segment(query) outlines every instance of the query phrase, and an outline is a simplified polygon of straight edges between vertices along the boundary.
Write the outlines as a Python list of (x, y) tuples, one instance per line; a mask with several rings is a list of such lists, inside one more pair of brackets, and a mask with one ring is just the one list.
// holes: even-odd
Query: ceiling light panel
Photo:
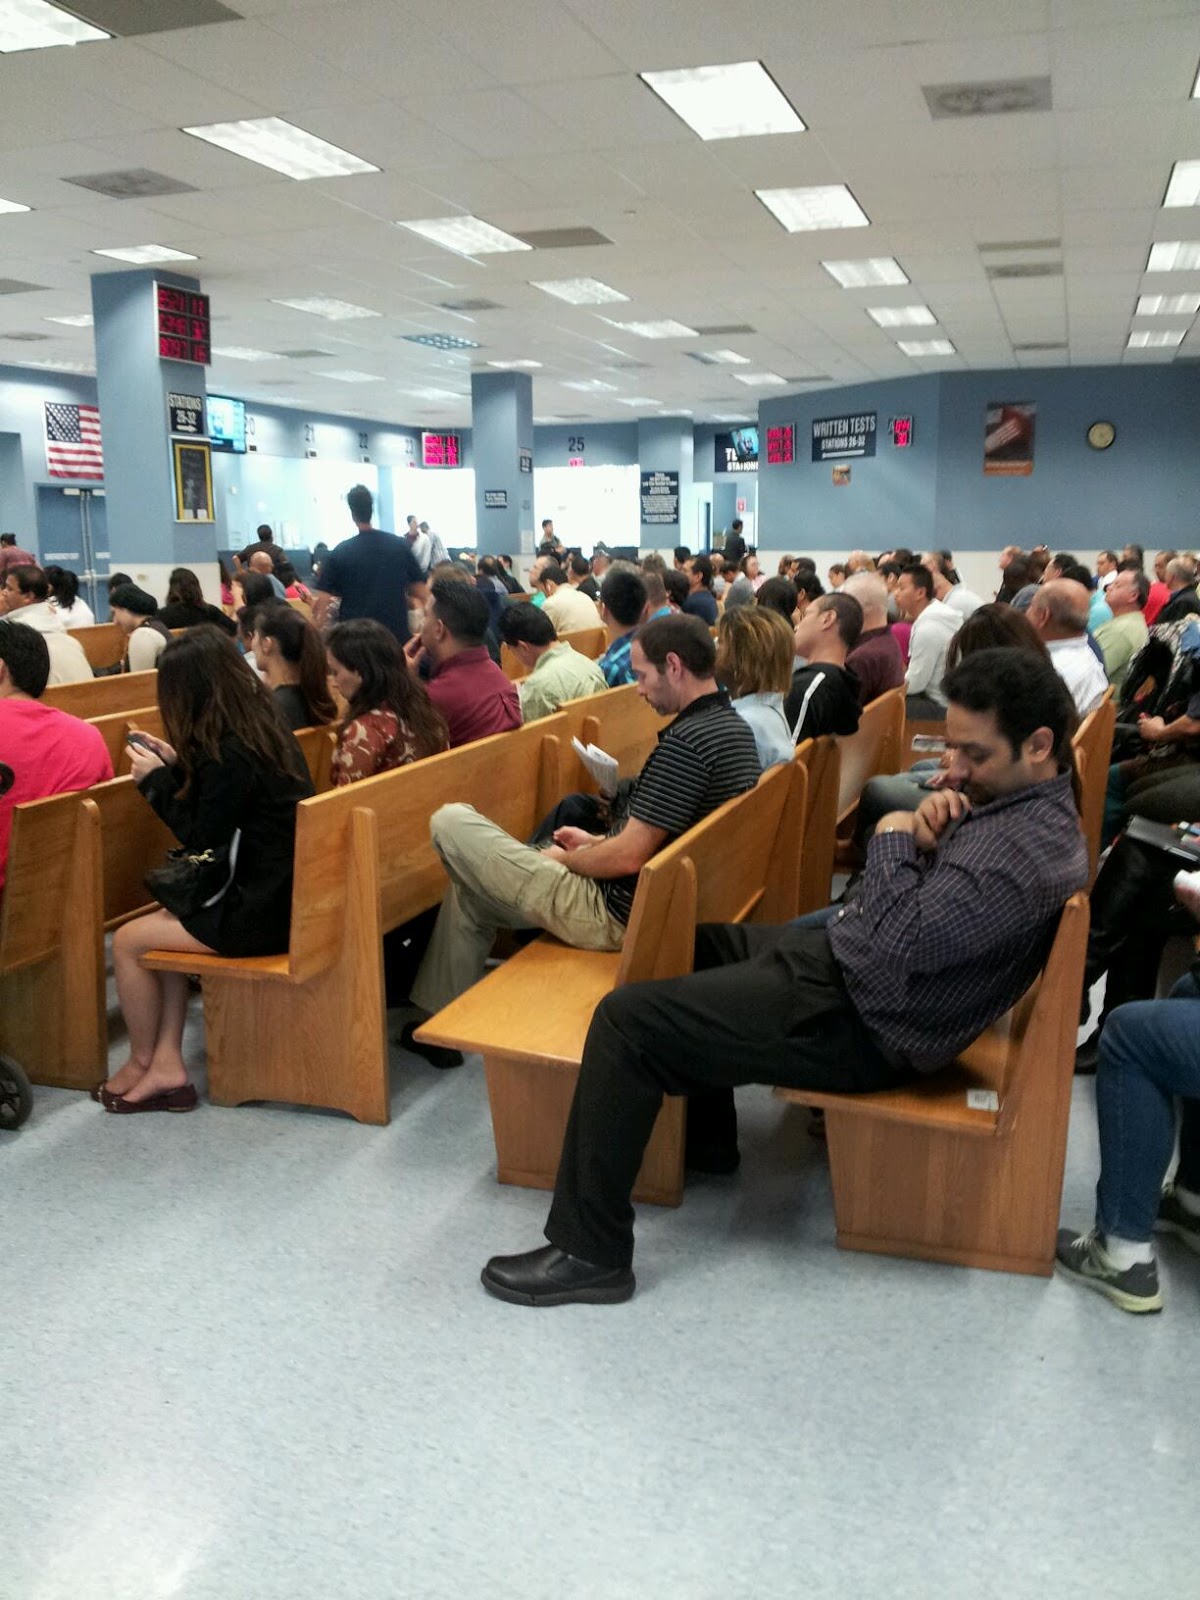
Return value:
[(698, 337), (697, 330), (671, 319), (651, 321), (619, 322), (604, 318), (613, 326), (624, 332), (649, 340)]
[(755, 387), (786, 386), (787, 379), (773, 372), (762, 371), (746, 373), (737, 372), (732, 375), (739, 381), (748, 386)]
[(920, 341), (898, 341), (898, 348), (906, 355), (912, 357), (927, 357), (956, 354), (955, 345), (949, 339), (931, 339)]
[(640, 78), (704, 141), (806, 131), (804, 123), (760, 61), (641, 73)]
[(720, 414), (714, 413), (711, 417), (712, 421), (725, 424), (750, 424), (754, 419), (744, 414)]
[(1135, 316), (1176, 315), (1194, 316), (1200, 308), (1200, 294), (1177, 294), (1175, 295), (1142, 295), (1138, 298), (1135, 311)]
[(211, 351), (214, 356), (223, 359), (252, 362), (278, 360), (282, 358), (278, 353), (259, 349), (252, 347), (230, 346), (214, 346)]
[(575, 391), (585, 393), (617, 393), (616, 386), (599, 379), (591, 379), (589, 380), (579, 380), (563, 381), (562, 386)]
[(272, 303), (324, 318), (333, 321), (354, 320), (382, 316), (379, 312), (347, 302), (323, 296), (311, 296), (287, 299), (274, 299)]
[(457, 392), (433, 387), (418, 387), (403, 391), (407, 395), (419, 399), (432, 402), (457, 402), (466, 398)]
[(71, 327), (92, 327), (94, 323), (93, 315), (88, 313), (79, 313), (79, 314), (56, 316), (47, 316), (43, 320)]
[(730, 349), (718, 349), (714, 350), (690, 351), (685, 354), (704, 365), (749, 365), (749, 359)]
[(936, 317), (926, 305), (910, 305), (901, 307), (881, 307), (867, 308), (869, 316), (882, 328), (905, 326), (930, 326), (936, 324)]
[(1163, 204), (1164, 208), (1190, 207), (1200, 203), (1200, 158), (1175, 162)]
[(1160, 272), (1200, 270), (1200, 241), (1169, 241), (1152, 244), (1146, 267), (1146, 272)]
[(820, 266), (844, 288), (853, 288), (908, 284), (910, 280), (894, 257), (823, 261)]
[(353, 384), (373, 383), (383, 381), (382, 375), (370, 373), (356, 369), (337, 369), (323, 371), (313, 375), (342, 382)]
[(479, 342), (452, 335), (442, 334), (401, 335), (405, 341), (444, 351), (452, 351), (481, 348)]
[(868, 226), (870, 221), (846, 185), (825, 185), (798, 188), (764, 189), (754, 191), (756, 196), (788, 232), (815, 231)]
[(596, 279), (586, 277), (571, 279), (532, 282), (531, 285), (567, 303), (575, 305), (627, 302), (630, 297)]
[(455, 253), (472, 256), (482, 254), (529, 250), (532, 246), (474, 216), (466, 215), (444, 218), (403, 221), (397, 225)]
[(267, 117), (183, 128), (185, 133), (296, 180), (305, 180), (378, 172), (378, 167), (278, 117)]
[(488, 367), (503, 370), (528, 370), (541, 369), (543, 365), (540, 361), (525, 359), (508, 361), (487, 361)]
[(1135, 330), (1129, 334), (1127, 345), (1128, 349), (1173, 347), (1181, 344), (1187, 333), (1187, 329), (1170, 329), (1168, 330)]
[(4, 214), (25, 213), (31, 210), (29, 206), (10, 200), (0, 198), (0, 214)]
[(657, 399), (649, 397), (619, 397), (617, 403), (627, 406), (641, 408), (662, 406), (663, 402)]
[(174, 261), (193, 261), (199, 259), (196, 255), (155, 244), (147, 244), (138, 246), (97, 249), (91, 253), (137, 265), (153, 264)]
[(64, 46), (111, 38), (109, 34), (74, 17), (43, 0), (0, 0), (0, 53)]

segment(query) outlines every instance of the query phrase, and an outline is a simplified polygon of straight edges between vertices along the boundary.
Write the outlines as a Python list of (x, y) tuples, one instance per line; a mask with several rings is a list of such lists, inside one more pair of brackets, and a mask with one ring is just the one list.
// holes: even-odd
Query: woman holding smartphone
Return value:
[(298, 745), (278, 717), (269, 690), (246, 668), (231, 638), (204, 624), (171, 641), (159, 659), (158, 691), (166, 738), (131, 732), (132, 773), (139, 789), (190, 855), (211, 850), (223, 860), (228, 851), (228, 873), (212, 902), (180, 918), (161, 908), (122, 926), (114, 937), (114, 965), (118, 994), (130, 1041), (129, 1061), (92, 1093), (108, 1112), (187, 1111), (198, 1102), (180, 1051), (187, 1004), (187, 979), (182, 974), (146, 972), (140, 960), (152, 948), (232, 956), (276, 954), (286, 949), (289, 935), (296, 804), (314, 792)]

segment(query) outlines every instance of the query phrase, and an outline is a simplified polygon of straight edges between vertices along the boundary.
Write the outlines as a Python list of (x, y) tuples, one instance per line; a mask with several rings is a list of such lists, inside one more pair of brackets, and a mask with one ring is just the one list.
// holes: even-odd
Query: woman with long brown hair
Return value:
[(232, 636), (236, 631), (236, 625), (220, 608), (206, 602), (196, 572), (184, 567), (177, 567), (170, 573), (166, 600), (157, 617), (168, 629), (173, 630), (211, 623)]
[(133, 776), (141, 792), (189, 854), (215, 852), (222, 879), (202, 906), (179, 917), (161, 908), (122, 926), (114, 937), (114, 966), (119, 1000), (129, 1034), (129, 1061), (93, 1093), (108, 1112), (193, 1109), (197, 1098), (180, 1051), (187, 1004), (187, 978), (180, 974), (145, 971), (140, 960), (152, 948), (231, 956), (275, 955), (288, 947), (296, 804), (313, 792), (301, 751), (277, 714), (268, 688), (247, 669), (231, 638), (204, 624), (169, 642), (158, 662), (158, 692), (166, 739), (137, 734), (131, 739)]
[(327, 646), (331, 682), (349, 707), (341, 726), (333, 759), (333, 785), (344, 786), (449, 748), (447, 722), (432, 702), (424, 686), (411, 676), (401, 647), (390, 630), (367, 618), (337, 624), (328, 635)]
[(325, 650), (317, 630), (297, 609), (281, 602), (259, 606), (255, 614), (251, 642), (255, 663), (274, 699), (277, 708), (290, 729), (295, 730), (332, 723), (337, 717), (337, 708), (329, 691)]

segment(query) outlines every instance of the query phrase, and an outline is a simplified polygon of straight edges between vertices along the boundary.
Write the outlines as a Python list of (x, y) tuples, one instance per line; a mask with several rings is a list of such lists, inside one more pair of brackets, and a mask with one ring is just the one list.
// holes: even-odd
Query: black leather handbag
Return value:
[(168, 852), (166, 864), (146, 874), (143, 881), (148, 891), (164, 909), (181, 919), (217, 904), (227, 893), (234, 877), (241, 834), (239, 829), (227, 845), (196, 853), (181, 848)]

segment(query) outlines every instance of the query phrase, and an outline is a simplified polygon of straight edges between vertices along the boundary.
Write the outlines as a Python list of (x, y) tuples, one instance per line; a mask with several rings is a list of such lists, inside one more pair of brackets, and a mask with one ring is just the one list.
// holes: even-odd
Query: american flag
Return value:
[(96, 406), (85, 404), (45, 403), (45, 420), (47, 466), (49, 475), (74, 479), (103, 480), (104, 474), (99, 411)]

